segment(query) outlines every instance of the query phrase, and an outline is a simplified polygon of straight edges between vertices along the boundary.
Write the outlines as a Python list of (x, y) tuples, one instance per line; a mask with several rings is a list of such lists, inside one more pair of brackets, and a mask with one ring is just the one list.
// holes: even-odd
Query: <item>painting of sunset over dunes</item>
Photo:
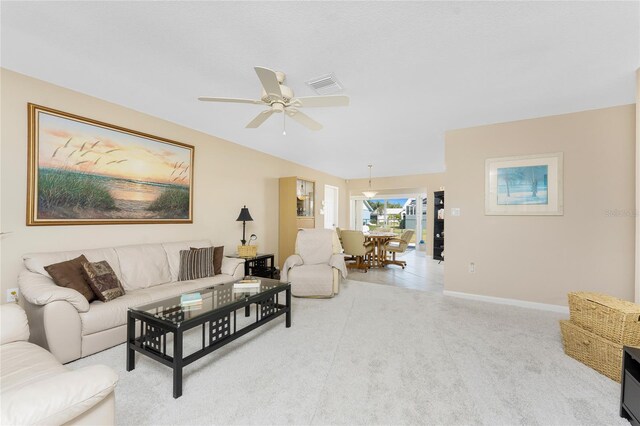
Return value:
[(30, 104), (30, 219), (31, 224), (133, 223), (191, 222), (193, 147), (188, 145), (48, 109)]

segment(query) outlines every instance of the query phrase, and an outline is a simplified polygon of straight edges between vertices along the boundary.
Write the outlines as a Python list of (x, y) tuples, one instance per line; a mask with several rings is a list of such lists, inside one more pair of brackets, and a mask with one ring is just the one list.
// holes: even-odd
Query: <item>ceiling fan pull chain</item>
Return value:
[(283, 111), (283, 136), (286, 136), (286, 111)]

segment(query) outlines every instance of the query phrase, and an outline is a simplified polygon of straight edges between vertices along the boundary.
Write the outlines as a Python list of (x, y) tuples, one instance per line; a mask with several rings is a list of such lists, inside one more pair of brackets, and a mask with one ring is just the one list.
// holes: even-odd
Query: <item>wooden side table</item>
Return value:
[(244, 276), (254, 276), (275, 279), (279, 279), (278, 272), (274, 262), (274, 254), (268, 253), (259, 253), (254, 257), (247, 258), (245, 257), (241, 257), (236, 254), (226, 256), (228, 257), (237, 258), (241, 258), (245, 260), (244, 266), (245, 268)]

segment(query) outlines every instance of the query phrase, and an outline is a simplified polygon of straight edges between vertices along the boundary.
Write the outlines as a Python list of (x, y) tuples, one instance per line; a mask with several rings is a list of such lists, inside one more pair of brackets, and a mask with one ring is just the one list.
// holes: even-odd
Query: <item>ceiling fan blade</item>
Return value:
[(339, 95), (333, 95), (331, 96), (321, 96), (301, 97), (293, 99), (289, 104), (299, 107), (325, 107), (348, 106), (350, 101), (349, 96)]
[(256, 128), (258, 127), (266, 121), (275, 111), (273, 109), (269, 109), (264, 111), (263, 111), (254, 118), (250, 123), (246, 125), (246, 128)]
[(288, 116), (289, 116), (298, 122), (311, 130), (320, 130), (324, 126), (311, 118), (307, 115), (300, 111), (295, 109), (287, 109), (286, 111)]
[(259, 100), (246, 99), (238, 98), (228, 98), (214, 97), (210, 97), (202, 96), (197, 99), (201, 101), (214, 102), (239, 103), (256, 104), (265, 104), (263, 101)]
[(279, 82), (277, 76), (275, 72), (269, 69), (261, 67), (254, 67), (257, 74), (266, 93), (270, 96), (275, 97), (281, 99), (283, 98)]

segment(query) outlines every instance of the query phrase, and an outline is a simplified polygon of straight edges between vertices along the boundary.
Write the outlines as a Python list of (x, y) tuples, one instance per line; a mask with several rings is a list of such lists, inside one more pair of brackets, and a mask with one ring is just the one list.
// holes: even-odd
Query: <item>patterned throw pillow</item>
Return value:
[(203, 248), (188, 250), (180, 250), (180, 265), (178, 281), (192, 280), (206, 277), (215, 276), (213, 263), (214, 251), (214, 247)]
[(46, 266), (44, 268), (52, 278), (55, 284), (59, 286), (73, 289), (79, 292), (90, 302), (97, 299), (97, 297), (84, 276), (83, 271), (82, 264), (88, 261), (84, 255), (82, 255), (77, 258), (70, 260)]
[(90, 286), (101, 301), (107, 302), (125, 294), (124, 290), (120, 282), (115, 273), (107, 261), (102, 261), (98, 262), (86, 262), (82, 264), (84, 274)]
[[(221, 267), (222, 263), (222, 260), (224, 256), (224, 246), (213, 247), (213, 259), (212, 257), (214, 271), (214, 275), (218, 275), (222, 273)], [(201, 248), (197, 248), (191, 247), (190, 250), (198, 250), (211, 249), (211, 247)]]

